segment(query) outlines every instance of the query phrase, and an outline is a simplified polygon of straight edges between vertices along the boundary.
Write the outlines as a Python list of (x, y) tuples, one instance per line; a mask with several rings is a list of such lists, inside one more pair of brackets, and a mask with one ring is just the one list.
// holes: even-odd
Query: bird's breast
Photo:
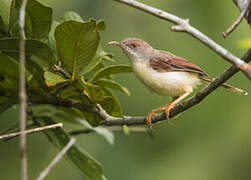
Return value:
[(200, 83), (200, 79), (199, 79), (197, 74), (185, 72), (158, 72), (152, 69), (147, 62), (143, 61), (135, 61), (132, 64), (134, 72), (138, 79), (152, 91), (160, 95), (173, 97), (175, 96), (179, 96), (186, 92), (187, 88), (193, 89), (194, 88)]

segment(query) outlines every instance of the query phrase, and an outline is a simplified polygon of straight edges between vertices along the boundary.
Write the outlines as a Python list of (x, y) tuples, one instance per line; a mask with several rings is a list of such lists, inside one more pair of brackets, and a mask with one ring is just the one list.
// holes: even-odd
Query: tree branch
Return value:
[(164, 11), (158, 9), (147, 5), (136, 1), (134, 0), (113, 0), (128, 5), (141, 10), (158, 17), (173, 23), (177, 25), (171, 27), (172, 30), (175, 31), (185, 32), (191, 35), (195, 38), (200, 41), (214, 51), (224, 59), (228, 61), (234, 65), (238, 68), (251, 80), (251, 65), (248, 64), (239, 58), (235, 56), (224, 48), (199, 31), (199, 30), (190, 25), (188, 19), (183, 19), (179, 17)]
[(26, 98), (25, 77), (25, 33), (24, 29), (25, 21), (25, 10), (27, 2), (27, 0), (23, 0), (21, 6), (19, 14), (19, 23), (20, 43), (20, 66), (19, 64), (20, 70), (20, 128), (21, 132), (20, 137), (20, 148), (21, 166), (22, 170), (21, 171), (21, 179), (23, 180), (27, 180), (27, 166), (26, 147), (26, 135), (25, 131), (26, 123), (26, 102), (27, 96)]
[[(232, 0), (236, 5), (240, 11), (241, 12), (247, 7), (248, 3), (251, 3), (250, 0)], [(249, 4), (249, 8), (244, 16), (248, 23), (249, 24), (251, 24), (251, 7)]]
[(72, 146), (73, 144), (74, 146), (75, 140), (76, 142), (75, 138), (71, 138), (71, 139), (68, 143), (57, 155), (46, 168), (44, 171), (42, 171), (37, 179), (37, 180), (41, 180), (45, 178), (49, 173), (50, 171), (55, 165), (63, 156)]
[[(93, 113), (100, 117), (104, 121), (102, 121), (101, 125), (111, 126), (126, 125), (147, 125), (146, 120), (144, 116), (125, 116), (121, 118), (111, 116), (104, 111), (101, 106), (93, 106), (87, 105), (72, 101), (73, 100), (53, 97), (49, 98), (39, 99), (29, 99), (28, 101), (35, 104), (49, 104), (57, 106), (70, 107), (74, 107), (80, 110), (80, 111), (89, 112)], [(188, 100), (177, 105), (170, 111), (170, 117), (173, 117), (199, 103), (206, 97), (222, 84), (240, 70), (237, 67), (233, 65), (224, 72), (202, 90)], [(164, 113), (154, 116), (153, 115), (152, 123), (156, 123), (162, 121), (166, 119), (166, 117)], [(247, 50), (249, 51), (241, 58), (247, 62), (251, 61), (251, 49)]]
[(50, 129), (58, 128), (59, 127), (63, 127), (63, 124), (61, 123), (57, 123), (59, 124), (55, 124), (41, 127), (32, 129), (26, 130), (22, 132), (17, 132), (4, 135), (0, 135), (0, 140), (5, 139), (7, 139), (15, 137), (21, 135), (23, 133), (27, 134), (32, 133), (34, 133)]
[(228, 29), (224, 32), (223, 33), (223, 37), (226, 38), (230, 33), (236, 29), (244, 17), (248, 10), (250, 6), (250, 0), (248, 0), (248, 2), (244, 10), (243, 9), (240, 15)]

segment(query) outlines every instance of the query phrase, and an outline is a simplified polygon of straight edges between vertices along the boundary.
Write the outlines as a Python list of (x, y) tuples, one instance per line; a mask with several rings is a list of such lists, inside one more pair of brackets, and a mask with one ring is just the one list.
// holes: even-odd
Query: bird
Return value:
[[(152, 125), (151, 121), (152, 117), (160, 111), (164, 111), (166, 115), (166, 119), (169, 120), (169, 111), (185, 98), (191, 94), (196, 87), (202, 82), (206, 82), (208, 83), (214, 80), (206, 74), (200, 67), (192, 63), (186, 59), (175, 55), (167, 51), (154, 49), (148, 43), (141, 39), (137, 38), (127, 38), (121, 41), (112, 41), (107, 44), (114, 45), (120, 47), (129, 59), (132, 66), (133, 71), (136, 76), (149, 90), (162, 96), (167, 96), (172, 98), (172, 101), (168, 104), (164, 105), (153, 110), (146, 116), (146, 121), (150, 129), (152, 129)], [(245, 95), (249, 94), (247, 92), (241, 89), (235, 87), (224, 82), (221, 86), (234, 92), (237, 92)]]

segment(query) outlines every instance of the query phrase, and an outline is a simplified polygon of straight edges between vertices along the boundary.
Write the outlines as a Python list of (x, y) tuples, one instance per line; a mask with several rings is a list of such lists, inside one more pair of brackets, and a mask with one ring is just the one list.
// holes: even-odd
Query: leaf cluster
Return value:
[[(113, 79), (113, 74), (128, 72), (132, 71), (130, 66), (124, 65), (110, 65), (114, 62), (112, 54), (105, 51), (102, 47), (101, 31), (104, 31), (106, 27), (104, 21), (95, 19), (83, 20), (80, 15), (74, 12), (67, 12), (59, 21), (53, 20), (53, 10), (35, 0), (28, 0), (25, 16), (25, 29), (26, 41), (25, 40), (26, 67), (25, 78), (29, 105), (28, 109), (32, 112), (29, 119), (37, 125), (41, 126), (63, 121), (69, 123), (78, 125), (94, 131), (104, 136), (111, 144), (113, 141), (113, 135), (107, 130), (98, 126), (101, 120), (98, 116), (92, 113), (83, 112), (74, 108), (66, 108), (58, 106), (38, 105), (29, 102), (29, 99), (49, 99), (53, 97), (67, 99), (87, 105), (94, 106), (98, 104), (102, 106), (110, 115), (120, 117), (123, 115), (120, 104), (113, 90), (117, 90), (129, 95), (128, 89), (121, 85)], [(19, 29), (18, 25), (19, 17), (19, 12), (22, 0), (14, 0), (10, 1), (0, 0), (0, 108), (0, 113), (18, 103), (19, 75)], [(93, 158), (78, 146), (74, 145), (67, 154), (68, 158), (72, 163), (86, 179), (105, 179), (100, 164)], [(69, 141), (70, 136), (64, 129), (48, 130), (46, 134), (48, 138), (57, 148), (61, 149)]]

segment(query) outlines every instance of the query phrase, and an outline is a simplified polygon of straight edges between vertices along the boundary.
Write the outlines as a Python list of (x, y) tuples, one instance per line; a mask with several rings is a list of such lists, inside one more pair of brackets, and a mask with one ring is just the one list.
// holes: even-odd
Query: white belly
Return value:
[(135, 74), (138, 78), (141, 81), (151, 90), (156, 93), (160, 95), (168, 96), (172, 97), (179, 96), (183, 94), (188, 91), (192, 91), (200, 82), (200, 80), (196, 74), (193, 74), (185, 72), (158, 72), (151, 69), (148, 64), (145, 63), (141, 61), (142, 62), (134, 62), (133, 65), (133, 69)]

